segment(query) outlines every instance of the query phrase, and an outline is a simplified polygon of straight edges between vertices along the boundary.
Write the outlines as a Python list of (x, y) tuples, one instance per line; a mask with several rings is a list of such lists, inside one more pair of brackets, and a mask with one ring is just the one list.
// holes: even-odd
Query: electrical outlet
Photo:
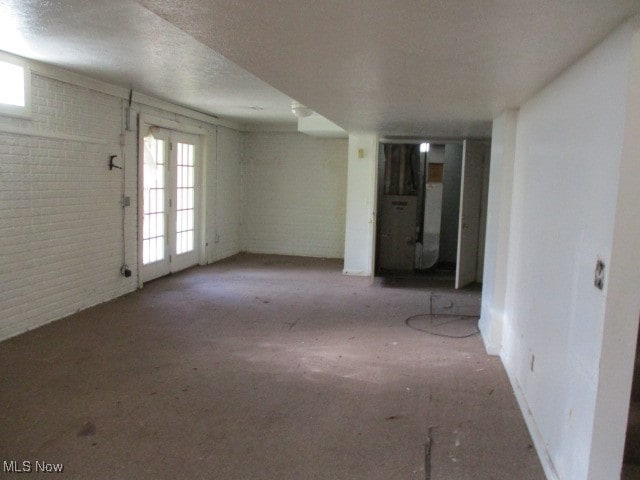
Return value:
[(594, 278), (594, 286), (599, 289), (603, 291), (604, 283), (604, 277), (605, 265), (602, 260), (598, 259), (596, 264)]

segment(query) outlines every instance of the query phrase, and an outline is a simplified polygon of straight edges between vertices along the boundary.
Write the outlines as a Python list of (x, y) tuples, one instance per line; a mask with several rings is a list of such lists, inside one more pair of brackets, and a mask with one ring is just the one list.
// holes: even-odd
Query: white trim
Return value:
[(137, 161), (137, 204), (136, 235), (137, 239), (136, 243), (137, 247), (137, 288), (140, 289), (143, 287), (143, 277), (142, 273), (143, 263), (143, 232), (144, 202), (144, 135), (141, 134), (144, 127), (143, 116), (139, 114), (138, 119), (136, 137), (138, 150)]
[(61, 68), (53, 65), (47, 64), (32, 60), (25, 59), (30, 64), (32, 73), (51, 79), (90, 89), (102, 93), (114, 96), (120, 98), (128, 99), (129, 91), (125, 88), (117, 86), (98, 80), (73, 72)]
[(299, 132), (297, 123), (293, 119), (291, 123), (285, 123), (281, 122), (271, 123), (261, 123), (247, 122), (239, 124), (239, 130), (243, 132), (254, 133), (305, 133), (303, 132)]
[(38, 129), (12, 126), (6, 125), (0, 125), (0, 133), (5, 133), (45, 138), (78, 142), (83, 143), (107, 145), (107, 140), (93, 137), (77, 135), (71, 135), (54, 132), (49, 132)]
[(170, 102), (154, 98), (138, 92), (134, 91), (132, 98), (133, 102), (167, 111), (173, 113), (186, 117), (213, 125), (224, 126), (235, 130), (240, 131), (241, 127), (239, 123), (231, 120), (221, 118), (196, 111), (186, 107), (180, 106)]
[(144, 125), (148, 127), (153, 126), (176, 131), (197, 135), (205, 135), (210, 134), (214, 127), (213, 125), (209, 125), (209, 129), (205, 127), (168, 119), (158, 116), (149, 114), (142, 112), (140, 115), (140, 127)]
[[(90, 89), (102, 93), (129, 100), (130, 89), (118, 86), (80, 74), (66, 70), (56, 66), (20, 57), (14, 57), (21, 60), (30, 68), (32, 73), (55, 80)], [(133, 91), (132, 102), (159, 109), (213, 125), (221, 125), (239, 131), (243, 130), (238, 122), (199, 112), (189, 108)]]

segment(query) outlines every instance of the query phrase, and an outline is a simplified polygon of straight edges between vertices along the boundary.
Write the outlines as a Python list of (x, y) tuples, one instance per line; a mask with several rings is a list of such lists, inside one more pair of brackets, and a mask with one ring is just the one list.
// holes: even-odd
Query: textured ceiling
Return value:
[(519, 105), (601, 40), (606, 34), (638, 10), (639, 0), (433, 0), (252, 0), (139, 0), (143, 5), (270, 84), (305, 104), (349, 131), (376, 131), (384, 134), (483, 135), (490, 133), (490, 119), (506, 107)]
[(0, 0), (0, 49), (51, 63), (201, 111), (246, 122), (295, 123), (288, 108), (293, 97), (349, 131), (372, 131), (387, 135), (454, 136), (488, 136), (492, 118), (506, 107), (519, 105), (601, 40), (606, 34), (640, 9), (639, 0), (253, 0), (109, 0)]
[(89, 1), (85, 0), (0, 0), (0, 49), (12, 53), (55, 65), (201, 111), (245, 123), (262, 122), (296, 124), (290, 109), (291, 99), (132, 0)]

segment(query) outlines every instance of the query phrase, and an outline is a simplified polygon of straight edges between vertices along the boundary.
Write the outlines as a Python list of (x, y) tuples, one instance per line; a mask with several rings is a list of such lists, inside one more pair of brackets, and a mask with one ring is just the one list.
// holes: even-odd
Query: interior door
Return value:
[(476, 281), (479, 241), (483, 174), (486, 148), (483, 142), (470, 140), (465, 140), (463, 146), (463, 152), (459, 219), (456, 272), (455, 289), (462, 288)]
[(410, 271), (414, 270), (415, 254), (416, 220), (417, 196), (401, 195), (384, 195), (381, 200), (379, 208), (381, 221), (378, 250), (379, 249), (378, 267), (382, 270), (395, 271)]
[(142, 278), (143, 282), (193, 266), (198, 263), (197, 234), (197, 160), (198, 136), (154, 128), (151, 133), (143, 139), (144, 147), (143, 189), (142, 248)]

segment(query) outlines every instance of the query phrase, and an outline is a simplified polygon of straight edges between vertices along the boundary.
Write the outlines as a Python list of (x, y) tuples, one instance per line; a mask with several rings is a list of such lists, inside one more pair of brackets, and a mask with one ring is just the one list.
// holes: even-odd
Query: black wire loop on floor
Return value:
[[(448, 338), (455, 338), (459, 339), (472, 337), (480, 333), (476, 323), (475, 331), (471, 333), (462, 335), (456, 335), (441, 333), (439, 333), (435, 330), (445, 325), (461, 321), (468, 321), (471, 319), (479, 320), (478, 315), (447, 314), (439, 313), (424, 313), (411, 316), (405, 319), (405, 323), (408, 327), (418, 331), (424, 332), (431, 335)], [(429, 320), (430, 326), (425, 329), (414, 325), (415, 321), (420, 318), (425, 318)], [(445, 320), (434, 325), (436, 318)]]

